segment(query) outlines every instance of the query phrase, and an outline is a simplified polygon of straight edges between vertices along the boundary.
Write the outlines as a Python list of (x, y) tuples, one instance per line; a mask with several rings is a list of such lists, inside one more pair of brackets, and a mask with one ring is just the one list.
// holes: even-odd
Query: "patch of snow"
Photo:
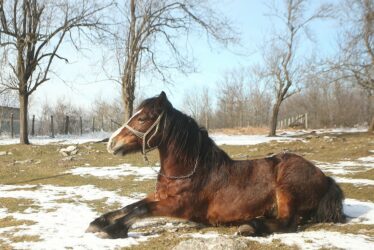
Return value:
[(374, 168), (374, 157), (367, 156), (369, 157), (363, 157), (359, 158), (354, 161), (342, 161), (335, 163), (330, 163), (314, 161), (317, 167), (321, 168), (323, 171), (328, 172), (335, 175), (342, 175), (354, 173), (361, 172)]
[(366, 156), (368, 157), (363, 157), (357, 159), (360, 161), (365, 162), (374, 163), (374, 156)]
[[(37, 210), (30, 210), (22, 212), (6, 213), (18, 220), (30, 220), (36, 223), (32, 225), (24, 225), (13, 227), (8, 227), (1, 230), (1, 233), (10, 233), (15, 236), (30, 235), (40, 236), (41, 241), (31, 242), (23, 242), (9, 243), (16, 249), (64, 249), (68, 248), (77, 249), (112, 249), (130, 246), (146, 240), (152, 236), (145, 236), (135, 233), (129, 233), (129, 238), (112, 240), (108, 239), (103, 240), (92, 234), (84, 232), (91, 221), (100, 215), (90, 208), (85, 202), (99, 199), (108, 198), (107, 203), (119, 202), (124, 206), (136, 201), (132, 198), (120, 196), (113, 192), (103, 190), (90, 185), (71, 187), (64, 187), (48, 185), (37, 186), (32, 190), (23, 190), (21, 186), (12, 186), (0, 185), (0, 192), (2, 197), (23, 198), (32, 199), (40, 208)], [(71, 203), (59, 202), (62, 199), (67, 199), (72, 201)], [(0, 216), (6, 212), (2, 209), (0, 209)]]
[[(29, 139), (31, 144), (41, 145), (52, 144), (50, 143), (57, 144), (61, 144), (65, 145), (72, 144), (81, 144), (89, 142), (96, 142), (104, 139), (110, 137), (111, 133), (105, 132), (97, 132), (93, 133), (83, 134), (82, 136), (78, 135), (56, 135), (54, 139), (48, 136), (30, 136)], [(19, 143), (19, 138), (4, 138), (0, 137), (0, 145), (4, 145), (17, 144)]]
[(343, 234), (343, 233), (320, 230), (321, 231), (309, 231), (293, 233), (278, 234), (274, 234), (267, 237), (251, 237), (250, 239), (261, 243), (270, 244), (274, 240), (279, 240), (283, 243), (289, 246), (296, 245), (302, 249), (311, 250), (323, 248), (355, 249), (365, 250), (369, 250), (373, 249), (373, 239), (369, 236), (358, 234)]
[(374, 224), (374, 203), (370, 202), (366, 202), (353, 199), (345, 199), (344, 204), (344, 212), (347, 216), (351, 217), (349, 220), (350, 223), (373, 224)]
[(355, 179), (351, 178), (337, 177), (332, 177), (339, 183), (348, 183), (356, 185), (374, 185), (374, 180), (366, 179)]
[(205, 239), (216, 238), (220, 236), (217, 232), (208, 232), (204, 233), (192, 233), (184, 235), (182, 236), (184, 237), (199, 238)]
[(128, 176), (130, 175), (137, 176), (136, 181), (140, 181), (148, 179), (155, 179), (157, 176), (157, 170), (155, 170), (150, 167), (136, 167), (129, 164), (123, 164), (118, 166), (112, 167), (79, 167), (68, 171), (67, 173), (70, 173), (74, 175), (87, 176), (92, 176), (99, 177), (107, 179), (117, 179), (123, 176)]
[(0, 208), (0, 219), (3, 218), (7, 217), (7, 209), (5, 208)]
[(279, 129), (278, 134), (292, 136), (298, 136), (308, 134), (312, 132), (314, 132), (317, 134), (331, 133), (333, 134), (352, 133), (358, 133), (367, 132), (367, 127), (358, 127), (356, 128), (334, 128), (318, 129), (298, 130), (280, 130)]
[(254, 145), (262, 143), (267, 143), (273, 141), (284, 142), (296, 140), (301, 140), (298, 138), (294, 138), (282, 136), (283, 137), (269, 137), (265, 135), (236, 135), (216, 134), (212, 134), (211, 137), (215, 142), (218, 145)]

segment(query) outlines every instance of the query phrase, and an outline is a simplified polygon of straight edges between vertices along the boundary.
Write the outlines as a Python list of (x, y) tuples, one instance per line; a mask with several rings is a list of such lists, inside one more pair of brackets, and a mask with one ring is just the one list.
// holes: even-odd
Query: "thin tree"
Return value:
[(369, 131), (374, 131), (374, 115), (373, 111), (374, 85), (374, 2), (371, 0), (345, 0), (342, 6), (342, 15), (340, 15), (341, 21), (344, 25), (344, 32), (342, 38), (339, 42), (340, 52), (340, 56), (337, 63), (338, 68), (342, 70), (342, 78), (350, 80), (362, 87), (367, 91), (368, 99), (367, 105), (369, 126)]
[(331, 5), (327, 4), (322, 5), (313, 11), (309, 11), (309, 5), (311, 1), (305, 0), (283, 0), (281, 6), (277, 6), (278, 1), (274, 1), (268, 6), (270, 11), (269, 16), (276, 19), (277, 28), (272, 34), (270, 41), (265, 43), (269, 45), (264, 50), (264, 67), (260, 71), (264, 81), (272, 87), (274, 91), (274, 101), (272, 109), (269, 132), (270, 137), (276, 135), (277, 124), (278, 116), (282, 102), (297, 92), (296, 86), (302, 82), (303, 74), (303, 62), (307, 58), (303, 55), (301, 42), (304, 38), (304, 42), (309, 37), (304, 34), (308, 34), (309, 27), (312, 22), (319, 19), (330, 17), (333, 9)]
[(79, 38), (84, 37), (88, 38), (93, 30), (101, 30), (105, 27), (103, 23), (104, 17), (103, 10), (112, 4), (90, 0), (75, 1), (71, 0), (59, 0), (55, 1), (39, 0), (12, 0), (8, 1), (0, 0), (0, 60), (1, 74), (0, 83), (4, 88), (14, 90), (18, 92), (20, 111), (20, 143), (25, 144), (29, 144), (28, 135), (28, 108), (29, 98), (37, 89), (41, 85), (48, 81), (53, 63), (57, 60), (68, 62), (66, 56), (60, 53), (62, 45), (70, 42), (77, 49), (81, 46)]
[[(225, 45), (236, 40), (234, 33), (229, 24), (228, 20), (221, 14), (216, 12), (211, 6), (210, 2), (206, 0), (130, 0), (125, 7), (121, 9), (122, 12), (121, 17), (128, 17), (125, 21), (125, 31), (123, 39), (123, 62), (121, 82), (122, 96), (125, 108), (125, 121), (132, 115), (135, 96), (135, 89), (137, 82), (137, 75), (141, 72), (155, 72), (160, 77), (163, 82), (172, 82), (167, 72), (171, 70), (176, 70), (185, 73), (192, 69), (193, 60), (189, 55), (188, 45), (182, 47), (181, 37), (185, 37), (187, 42), (190, 32), (198, 30), (204, 32), (207, 36)], [(123, 27), (120, 28), (122, 33)]]

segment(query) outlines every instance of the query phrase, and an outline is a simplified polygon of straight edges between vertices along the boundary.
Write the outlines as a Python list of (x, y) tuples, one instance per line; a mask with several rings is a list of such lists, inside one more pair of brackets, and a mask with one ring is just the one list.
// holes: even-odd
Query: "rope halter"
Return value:
[[(141, 139), (142, 139), (142, 153), (144, 160), (148, 162), (148, 159), (146, 155), (149, 152), (157, 148), (159, 145), (152, 147), (150, 146), (150, 142), (152, 139), (157, 133), (159, 129), (160, 123), (161, 120), (164, 114), (164, 111), (160, 114), (154, 123), (149, 127), (147, 131), (143, 132), (137, 130), (128, 125), (131, 120), (143, 110), (141, 110), (137, 112), (124, 124), (125, 129), (126, 128), (136, 136)], [(156, 126), (156, 128), (147, 141), (146, 139), (147, 135), (155, 128)], [(148, 148), (145, 147), (148, 146)]]

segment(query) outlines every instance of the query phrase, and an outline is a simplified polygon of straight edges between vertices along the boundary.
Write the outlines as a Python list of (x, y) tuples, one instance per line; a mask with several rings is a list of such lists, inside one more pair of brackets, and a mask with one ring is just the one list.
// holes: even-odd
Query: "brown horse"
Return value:
[(144, 199), (118, 210), (107, 213), (94, 220), (86, 231), (91, 232), (100, 232), (99, 236), (112, 238), (127, 237), (128, 229), (136, 219), (154, 216), (164, 216), (180, 218), (210, 225), (249, 225), (251, 235), (263, 235), (275, 232), (291, 232), (297, 230), (297, 225), (303, 221), (324, 222), (344, 222), (345, 216), (342, 210), (343, 192), (333, 179), (325, 176), (321, 170), (300, 156), (289, 153), (282, 153), (262, 159), (239, 161), (233, 160), (213, 142), (205, 129), (200, 128), (192, 118), (173, 108), (163, 91), (159, 96), (147, 99), (139, 106), (138, 110), (129, 121), (112, 135), (108, 143), (108, 151), (114, 154), (124, 155), (130, 152), (140, 151), (144, 154), (152, 148), (158, 148), (161, 166), (157, 181), (156, 192), (150, 194)]

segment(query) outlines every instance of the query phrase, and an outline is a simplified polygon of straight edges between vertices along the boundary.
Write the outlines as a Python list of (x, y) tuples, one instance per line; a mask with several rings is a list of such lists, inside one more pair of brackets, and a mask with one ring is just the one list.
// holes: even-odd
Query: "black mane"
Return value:
[(161, 108), (154, 104), (158, 97), (150, 98), (143, 101), (139, 108), (145, 107), (150, 108), (152, 115), (157, 116), (164, 110), (164, 117), (161, 122), (160, 129), (163, 134), (162, 137), (162, 143), (166, 144), (168, 149), (173, 151), (173, 154), (179, 162), (183, 162), (187, 165), (195, 164), (197, 157), (199, 157), (199, 167), (210, 168), (231, 161), (231, 158), (222, 150), (217, 146), (213, 140), (209, 137), (208, 132), (204, 127), (200, 127), (195, 120), (191, 117), (174, 108), (168, 100)]

